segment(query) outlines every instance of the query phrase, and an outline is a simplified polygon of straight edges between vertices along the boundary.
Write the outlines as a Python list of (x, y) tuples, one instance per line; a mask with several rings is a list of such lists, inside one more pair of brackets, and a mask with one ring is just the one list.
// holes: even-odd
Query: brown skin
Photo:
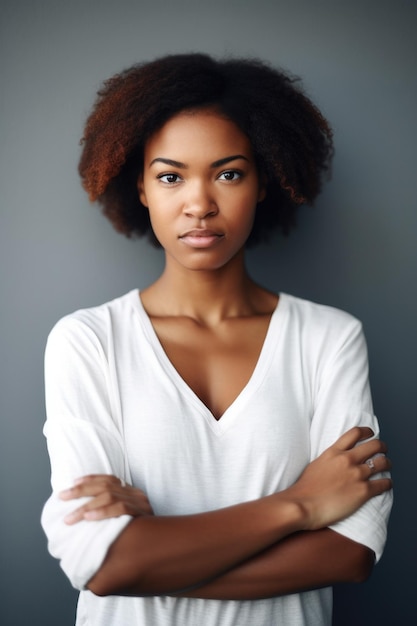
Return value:
[[(372, 474), (390, 469), (390, 461), (384, 456), (377, 457), (372, 471), (364, 461), (387, 449), (378, 439), (355, 445), (373, 435), (369, 428), (355, 428), (347, 433), (307, 467), (296, 483), (284, 491), (254, 501), (198, 515), (171, 517), (154, 516), (145, 494), (128, 486), (123, 487), (115, 477), (83, 477), (74, 488), (60, 495), (66, 500), (91, 495), (91, 500), (65, 521), (75, 523), (81, 519), (100, 519), (128, 513), (135, 517), (112, 545), (100, 569), (89, 582), (88, 589), (99, 595), (181, 595), (204, 598), (255, 599), (324, 586), (337, 582), (364, 580), (369, 574), (374, 559), (370, 550), (329, 530), (327, 526), (351, 514), (371, 498), (391, 488), (390, 479), (368, 480)], [(247, 274), (244, 262), (244, 244), (251, 230), (256, 204), (265, 195), (262, 183), (257, 173), (249, 141), (233, 123), (209, 111), (174, 116), (146, 145), (144, 171), (137, 184), (141, 200), (148, 207), (154, 231), (165, 250), (166, 263), (163, 275), (140, 296), (165, 351), (178, 372), (212, 412), (214, 419), (219, 419), (250, 379), (260, 353), (277, 297), (254, 283)]]
[(329, 529), (322, 529), (312, 532), (304, 532), (296, 533), (279, 542), (267, 550), (194, 591), (189, 591), (183, 596), (210, 599), (241, 600), (252, 600), (278, 596), (332, 585), (336, 583), (349, 582), (364, 582), (370, 575), (374, 562), (374, 555), (372, 551), (357, 543), (352, 541)]
[[(107, 492), (106, 479), (114, 485), (117, 479), (106, 477), (87, 477), (75, 487), (60, 496), (69, 499), (96, 494), (92, 501), (78, 510), (80, 520), (88, 510), (101, 509), (96, 519), (127, 513), (137, 515), (112, 545), (102, 566), (89, 583), (88, 588), (98, 595), (154, 595), (181, 594), (195, 597), (246, 598), (247, 589), (251, 587), (250, 598), (281, 594), (346, 581), (364, 580), (369, 573), (372, 557), (369, 550), (327, 529), (328, 525), (349, 515), (370, 498), (390, 488), (392, 482), (387, 479), (368, 480), (372, 474), (389, 469), (391, 462), (384, 456), (376, 457), (373, 471), (366, 465), (365, 460), (387, 449), (380, 440), (369, 440), (356, 447), (358, 442), (372, 436), (371, 429), (355, 427), (349, 431), (307, 467), (296, 483), (287, 490), (250, 502), (198, 515), (167, 517), (151, 516), (146, 501), (143, 515), (132, 509), (132, 500), (129, 487), (122, 509), (119, 486), (113, 503), (103, 508), (97, 504), (98, 493)], [(333, 559), (322, 559), (331, 550)], [(316, 532), (302, 533), (307, 530)]]

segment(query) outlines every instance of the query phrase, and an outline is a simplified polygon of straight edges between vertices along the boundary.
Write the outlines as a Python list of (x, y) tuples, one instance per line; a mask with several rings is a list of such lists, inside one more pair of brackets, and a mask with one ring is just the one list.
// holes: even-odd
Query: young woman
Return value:
[(344, 312), (264, 289), (250, 278), (245, 266), (245, 248), (280, 226), (286, 233), (293, 224), (296, 207), (317, 197), (332, 152), (331, 131), (322, 115), (288, 76), (254, 60), (216, 61), (206, 55), (172, 55), (128, 69), (105, 83), (86, 125), (79, 173), (92, 200), (98, 200), (116, 229), (128, 235), (146, 233), (165, 251), (165, 270), (155, 283), (98, 307), (75, 312), (59, 321), (49, 337), (46, 355), (47, 422), (45, 428), (51, 460), (53, 492), (44, 509), (42, 522), (49, 539), (49, 548), (80, 593), (76, 624), (201, 625), (330, 625), (332, 583), (365, 580), (383, 549), (391, 500), (391, 482), (385, 473), (390, 467), (372, 410), (367, 374), (367, 354), (360, 323)]

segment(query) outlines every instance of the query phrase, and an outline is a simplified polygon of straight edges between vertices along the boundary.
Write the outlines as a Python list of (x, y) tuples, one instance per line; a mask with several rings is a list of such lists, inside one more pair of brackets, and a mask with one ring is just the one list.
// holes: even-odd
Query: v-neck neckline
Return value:
[(151, 320), (143, 305), (140, 295), (140, 291), (136, 289), (131, 292), (134, 307), (139, 316), (147, 338), (154, 350), (160, 364), (166, 374), (183, 396), (188, 399), (205, 419), (213, 431), (221, 435), (234, 420), (248, 400), (252, 397), (264, 379), (265, 374), (271, 363), (275, 347), (278, 343), (278, 339), (282, 325), (278, 321), (283, 314), (286, 307), (286, 295), (280, 292), (277, 304), (271, 315), (268, 326), (257, 361), (250, 377), (239, 393), (218, 419), (179, 373), (165, 351), (155, 330)]

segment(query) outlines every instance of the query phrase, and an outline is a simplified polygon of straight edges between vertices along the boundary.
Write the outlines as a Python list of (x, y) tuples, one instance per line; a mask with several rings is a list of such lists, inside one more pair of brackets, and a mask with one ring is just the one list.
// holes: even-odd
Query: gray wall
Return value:
[(1, 5), (0, 61), (1, 317), (1, 417), (0, 456), (1, 624), (63, 626), (73, 624), (75, 596), (57, 565), (46, 553), (46, 542), (39, 526), (40, 509), (49, 491), (49, 467), (41, 429), (44, 419), (42, 359), (47, 332), (60, 316), (79, 307), (97, 304), (155, 279), (161, 267), (161, 256), (141, 241), (129, 241), (114, 233), (97, 209), (90, 206), (79, 185), (76, 172), (82, 123), (102, 79), (130, 64), (170, 52), (197, 50), (259, 56), (304, 77), (306, 88), (331, 120), (335, 131), (336, 153), (333, 178), (314, 209), (303, 209), (298, 230), (288, 241), (277, 236), (267, 249), (251, 252), (249, 260), (253, 274), (272, 289), (287, 291), (349, 310), (364, 321), (369, 345), (375, 406), (395, 464), (396, 500), (386, 552), (370, 581), (361, 587), (349, 586), (337, 591), (336, 611), (337, 625), (415, 624), (416, 499), (413, 477), (416, 466), (416, 210), (416, 36), (417, 2), (402, 0), (242, 0), (187, 2), (84, 0), (2, 0)]

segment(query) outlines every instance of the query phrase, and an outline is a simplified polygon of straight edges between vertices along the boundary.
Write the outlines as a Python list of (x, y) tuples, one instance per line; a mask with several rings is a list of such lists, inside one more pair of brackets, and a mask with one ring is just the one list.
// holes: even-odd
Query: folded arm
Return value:
[[(337, 581), (366, 577), (370, 560), (369, 551), (359, 546), (354, 558), (349, 553), (353, 543), (328, 530), (317, 533), (297, 534), (303, 530), (317, 531), (349, 515), (366, 501), (390, 488), (390, 479), (369, 480), (373, 472), (387, 470), (391, 464), (385, 456), (376, 457), (374, 470), (365, 464), (366, 459), (386, 450), (384, 444), (375, 439), (356, 447), (357, 442), (372, 435), (369, 428), (353, 428), (307, 467), (297, 482), (287, 490), (258, 500), (199, 515), (171, 517), (141, 516), (135, 518), (112, 544), (102, 565), (88, 583), (88, 589), (99, 595), (123, 594), (130, 595), (173, 595), (179, 593), (201, 597), (247, 597), (245, 586), (253, 586), (253, 577), (259, 581), (251, 591), (257, 598), (330, 584)], [(88, 480), (66, 493), (65, 498), (79, 497), (90, 493)], [(323, 553), (336, 548), (339, 553), (332, 566), (322, 567)], [(291, 572), (275, 568), (288, 558), (288, 549), (295, 565)], [(87, 504), (80, 508), (78, 516), (87, 515), (93, 504)], [(340, 555), (345, 559), (339, 564)]]
[(294, 593), (333, 585), (342, 582), (362, 582), (370, 576), (374, 562), (374, 554), (370, 549), (343, 536), (329, 529), (322, 529), (317, 531), (295, 533), (266, 550), (199, 588), (178, 595), (189, 597), (224, 600), (252, 600)]
[[(317, 587), (342, 580), (356, 580), (366, 577), (373, 556), (369, 550), (327, 529), (330, 524), (348, 517), (364, 503), (391, 488), (389, 479), (369, 480), (372, 473), (364, 461), (386, 449), (381, 442), (369, 441), (355, 448), (357, 442), (371, 436), (370, 429), (353, 428), (320, 456), (321, 450), (335, 440), (339, 433), (361, 418), (362, 412), (352, 408), (347, 418), (334, 431), (325, 416), (339, 413), (357, 383), (332, 361), (326, 384), (321, 386), (311, 430), (312, 457), (320, 457), (310, 464), (297, 483), (284, 492), (256, 501), (209, 513), (175, 518), (154, 516), (143, 492), (138, 511), (116, 502), (107, 506), (92, 489), (89, 480), (80, 482), (64, 496), (65, 502), (56, 497), (56, 492), (73, 483), (76, 477), (99, 473), (127, 477), (122, 437), (119, 432), (117, 408), (110, 406), (109, 379), (106, 357), (101, 344), (84, 324), (74, 333), (65, 325), (65, 333), (54, 334), (48, 350), (47, 367), (48, 446), (51, 454), (53, 494), (44, 509), (43, 522), (48, 535), (51, 553), (60, 559), (63, 569), (78, 588), (87, 588), (100, 595), (120, 594), (143, 595), (193, 595), (197, 597), (262, 597)], [(374, 474), (389, 469), (389, 460), (377, 456)], [(73, 498), (78, 498), (78, 512), (63, 523), (64, 516), (73, 511)], [(336, 393), (342, 383), (334, 379), (339, 370), (345, 393)], [(335, 406), (327, 401), (328, 397), (339, 399)], [(106, 524), (90, 522), (106, 518)], [(331, 389), (326, 396), (324, 388)]]

